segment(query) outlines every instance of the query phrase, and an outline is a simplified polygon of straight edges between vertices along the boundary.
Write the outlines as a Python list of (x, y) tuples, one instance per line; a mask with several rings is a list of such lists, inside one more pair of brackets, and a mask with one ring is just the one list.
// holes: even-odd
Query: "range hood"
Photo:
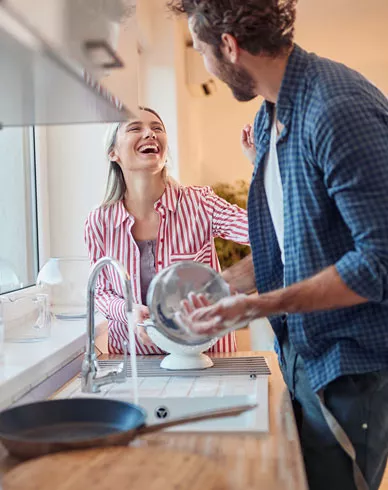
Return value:
[[(116, 22), (123, 11), (117, 9), (122, 0), (112, 0), (105, 2), (96, 0), (56, 0), (0, 0), (0, 127), (126, 121), (137, 109), (137, 62), (136, 29), (133, 0), (126, 2), (126, 7), (130, 4), (131, 10), (125, 9), (126, 36), (131, 29), (131, 42), (126, 46), (127, 52), (125, 62), (118, 57), (108, 38), (109, 29), (103, 30), (105, 26), (112, 27), (111, 7), (115, 7)], [(118, 86), (125, 84), (125, 90), (121, 89), (121, 94), (125, 94), (125, 100), (118, 96)], [(99, 5), (109, 5), (109, 9), (95, 9)], [(116, 35), (120, 27), (120, 21), (115, 23)], [(40, 26), (33, 20), (40, 20)]]

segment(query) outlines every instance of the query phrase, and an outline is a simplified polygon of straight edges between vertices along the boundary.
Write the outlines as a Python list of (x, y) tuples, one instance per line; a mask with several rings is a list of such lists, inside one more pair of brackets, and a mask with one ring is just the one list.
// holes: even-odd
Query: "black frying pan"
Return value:
[(74, 398), (68, 399), (51, 400), (22, 405), (7, 409), (0, 413), (0, 439), (11, 455), (22, 459), (26, 459), (64, 450), (105, 446), (126, 445), (137, 436), (161, 430), (173, 426), (209, 419), (239, 415), (256, 407), (256, 405), (248, 405), (206, 412), (173, 420), (167, 422), (146, 426), (146, 412), (139, 406), (111, 399), (93, 398)]

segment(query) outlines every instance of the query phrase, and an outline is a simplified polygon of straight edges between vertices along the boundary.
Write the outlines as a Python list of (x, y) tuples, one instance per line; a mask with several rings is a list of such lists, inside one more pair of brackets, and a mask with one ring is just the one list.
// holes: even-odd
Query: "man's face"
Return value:
[(253, 78), (244, 67), (235, 64), (229, 61), (223, 56), (221, 58), (216, 55), (212, 46), (200, 40), (194, 31), (194, 19), (189, 17), (189, 28), (192, 36), (194, 49), (200, 53), (203, 59), (205, 67), (209, 73), (215, 76), (227, 85), (231, 90), (235, 98), (239, 101), (249, 101), (257, 96), (255, 82)]

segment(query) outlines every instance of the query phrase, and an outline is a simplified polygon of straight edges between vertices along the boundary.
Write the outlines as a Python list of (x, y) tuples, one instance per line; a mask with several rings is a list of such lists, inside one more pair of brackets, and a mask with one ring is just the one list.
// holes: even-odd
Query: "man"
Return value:
[(193, 296), (179, 320), (197, 333), (215, 334), (228, 328), (238, 328), (254, 318), (268, 316), (277, 337), (276, 346), (283, 375), (293, 399), (310, 489), (378, 489), (386, 463), (388, 444), (388, 103), (384, 96), (362, 76), (342, 65), (306, 52), (293, 42), (296, 0), (179, 0), (168, 3), (171, 10), (187, 15), (194, 46), (202, 55), (207, 69), (230, 87), (235, 98), (247, 102), (260, 94), (265, 100), (256, 117), (254, 127), (256, 157), (248, 203), (252, 258), (244, 261), (225, 272), (225, 278), (241, 293), (249, 292), (255, 278), (258, 294), (239, 294), (207, 307), (204, 298)]

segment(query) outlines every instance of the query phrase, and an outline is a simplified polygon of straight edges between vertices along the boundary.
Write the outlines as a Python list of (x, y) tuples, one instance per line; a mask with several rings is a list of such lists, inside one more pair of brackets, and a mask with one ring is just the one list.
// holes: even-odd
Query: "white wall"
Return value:
[(169, 173), (179, 180), (178, 126), (177, 107), (177, 87), (175, 71), (175, 19), (166, 16), (165, 1), (155, 0), (142, 0), (138, 13), (140, 28), (144, 26), (142, 41), (142, 50), (139, 59), (139, 105), (150, 107), (159, 113), (167, 129), (171, 158), (169, 164)]
[(388, 32), (387, 28), (388, 10), (388, 2), (384, 0), (340, 0), (321, 0), (313, 2), (309, 0), (299, 0), (296, 28), (296, 41), (306, 49), (315, 52), (320, 55), (342, 62), (362, 73), (380, 88), (384, 93), (388, 94)]
[(190, 92), (186, 83), (185, 37), (186, 27), (184, 18), (175, 22), (175, 70), (177, 90), (176, 94), (177, 104), (179, 166), (180, 181), (184, 184), (193, 184), (200, 185), (202, 182), (202, 172), (203, 168), (202, 163), (204, 147), (204, 142), (201, 136), (202, 132), (202, 128), (201, 105), (202, 99), (193, 97)]
[(242, 103), (235, 100), (227, 86), (219, 82), (216, 95), (201, 99), (200, 114), (200, 134), (203, 150), (201, 162), (201, 185), (212, 185), (219, 182), (232, 183), (240, 179), (250, 181), (252, 172), (252, 164), (242, 153), (240, 141), (241, 128), (247, 123), (252, 123), (261, 102), (257, 99), (247, 103)]
[(104, 195), (108, 166), (104, 156), (103, 137), (107, 125), (93, 124), (87, 125), (61, 126), (52, 126), (47, 128), (47, 163), (48, 167), (50, 252), (50, 256), (87, 256), (83, 236), (83, 229), (85, 220), (89, 211), (100, 204)]

